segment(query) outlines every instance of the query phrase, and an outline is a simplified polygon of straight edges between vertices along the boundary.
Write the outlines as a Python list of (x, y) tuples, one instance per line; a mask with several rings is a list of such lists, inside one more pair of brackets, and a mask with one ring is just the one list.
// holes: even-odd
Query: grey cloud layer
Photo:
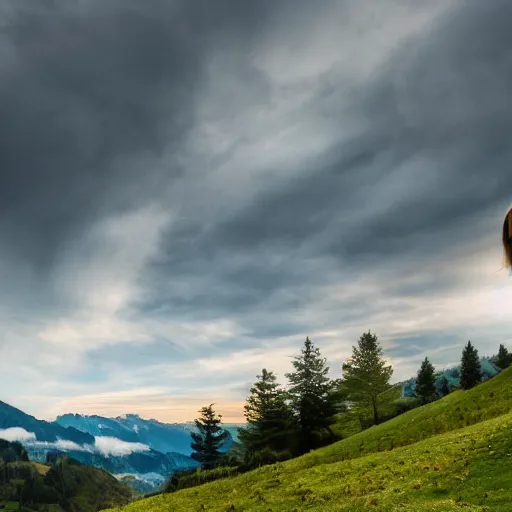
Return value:
[[(344, 123), (354, 120), (365, 128), (362, 134), (356, 133), (347, 141), (334, 146), (319, 158), (301, 165), (307, 170), (286, 184), (268, 187), (254, 196), (247, 206), (206, 230), (199, 224), (177, 224), (169, 231), (164, 247), (168, 254), (167, 266), (159, 267), (157, 275), (164, 274), (171, 277), (205, 274), (204, 286), (191, 300), (190, 307), (200, 309), (209, 301), (214, 310), (260, 307), (274, 291), (324, 279), (326, 268), (334, 258), (345, 271), (359, 271), (370, 264), (394, 264), (410, 268), (442, 256), (443, 248), (483, 235), (490, 225), (478, 221), (487, 212), (500, 212), (509, 200), (512, 188), (511, 155), (508, 142), (512, 129), (511, 101), (512, 65), (509, 56), (512, 40), (503, 14), (512, 8), (504, 1), (484, 5), (473, 2), (447, 14), (431, 32), (414, 37), (373, 75), (371, 81), (349, 94), (350, 102), (343, 101), (344, 83), (336, 83), (337, 68), (320, 78), (312, 99), (303, 108), (303, 118), (314, 120), (327, 115), (334, 120), (331, 125), (343, 132)], [(171, 305), (180, 309), (183, 297), (180, 292)], [(314, 256), (318, 265), (307, 265)]]
[(255, 3), (252, 9), (244, 10), (232, 2), (216, 2), (214, 9), (209, 2), (66, 2), (58, 1), (35, 4), (31, 2), (11, 2), (2, 19), (2, 40), (4, 51), (0, 58), (0, 112), (3, 120), (0, 153), (3, 182), (1, 197), (3, 250), (46, 270), (52, 263), (61, 243), (72, 237), (79, 237), (91, 222), (113, 210), (130, 208), (158, 194), (158, 187), (165, 186), (182, 171), (171, 157), (161, 163), (160, 157), (177, 152), (194, 120), (194, 95), (200, 90), (205, 66), (218, 40), (248, 38), (268, 9), (268, 2)]
[[(467, 284), (458, 273), (435, 275), (425, 268), (448, 257), (456, 248), (488, 235), (511, 198), (512, 184), (510, 138), (512, 134), (512, 38), (507, 21), (512, 17), (512, 5), (507, 0), (448, 2), (442, 15), (406, 38), (365, 76), (366, 57), (380, 49), (366, 39), (367, 29), (379, 33), (371, 8), (364, 2), (229, 1), (40, 1), (3, 2), (0, 12), (0, 177), (0, 318), (17, 324), (35, 322), (34, 331), (58, 310), (78, 308), (61, 298), (60, 281), (70, 245), (86, 238), (96, 224), (111, 215), (133, 211), (155, 202), (171, 215), (152, 260), (137, 275), (138, 288), (122, 315), (142, 323), (157, 321), (212, 322), (228, 318), (241, 328), (236, 334), (222, 333), (208, 346), (189, 347), (187, 354), (171, 329), (160, 329), (147, 349), (132, 345), (94, 348), (87, 357), (84, 381), (102, 378), (86, 368), (117, 361), (127, 366), (152, 365), (160, 358), (181, 360), (258, 346), (259, 340), (303, 335), (343, 323), (367, 327), (383, 306), (364, 291), (338, 299), (321, 296), (323, 288), (336, 283), (348, 288), (363, 275), (386, 289), (392, 307), (407, 313), (407, 304), (391, 300), (464, 290)], [(404, 20), (390, 20), (400, 29), (416, 11), (434, 12), (434, 3), (389, 2), (389, 8), (403, 7)], [(347, 56), (343, 51), (351, 19), (362, 21), (359, 53)], [(393, 357), (414, 357), (429, 337), (415, 344), (406, 336), (392, 348)], [(311, 34), (332, 34), (309, 61), (301, 44)], [(103, 250), (97, 241), (78, 255), (84, 264)], [(449, 341), (453, 333), (430, 338), (433, 349)], [(292, 53), (289, 62), (273, 61), (286, 49)], [(318, 72), (314, 71), (323, 58), (328, 63)], [(341, 29), (324, 28), (325, 19)], [(403, 278), (416, 272), (416, 282)], [(1, 314), (10, 308), (9, 320)]]

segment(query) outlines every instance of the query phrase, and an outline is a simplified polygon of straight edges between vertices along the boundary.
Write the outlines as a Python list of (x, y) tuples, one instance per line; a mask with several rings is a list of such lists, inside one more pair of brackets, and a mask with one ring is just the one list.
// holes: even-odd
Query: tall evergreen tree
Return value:
[(478, 352), (473, 346), (469, 340), (462, 353), (460, 376), (460, 380), (461, 388), (466, 390), (471, 388), (481, 382), (482, 378), (481, 367)]
[(443, 397), (447, 395), (451, 392), (449, 383), (446, 377), (444, 376), (441, 378), (439, 391), (441, 396)]
[(326, 433), (329, 440), (334, 440), (334, 435), (330, 427), (335, 421), (334, 415), (337, 411), (333, 394), (331, 382), (328, 376), (329, 369), (326, 359), (322, 357), (319, 349), (315, 347), (312, 341), (307, 337), (300, 355), (292, 362), (295, 371), (286, 375), (290, 385), (287, 393), (291, 399), (291, 405), (297, 419), (301, 438), (301, 451), (304, 453), (324, 443)]
[(504, 369), (508, 368), (512, 362), (512, 354), (510, 354), (506, 347), (502, 344), (500, 344), (498, 353), (495, 359), (495, 363), (497, 367), (503, 370)]
[(369, 332), (361, 336), (358, 342), (358, 346), (353, 348), (353, 354), (349, 362), (344, 363), (342, 367), (343, 373), (343, 385), (347, 390), (349, 399), (357, 403), (366, 404), (370, 405), (372, 409), (375, 424), (379, 424), (378, 403), (378, 396), (390, 386), (389, 382), (393, 372), (392, 366), (387, 365), (382, 355), (383, 351), (376, 335)]
[(213, 408), (214, 403), (202, 408), (199, 412), (202, 416), (194, 421), (198, 432), (191, 432), (192, 441), (191, 447), (194, 451), (190, 456), (201, 464), (202, 469), (213, 469), (219, 465), (222, 455), (219, 450), (229, 436), (228, 432), (220, 426), (222, 421), (222, 416), (216, 414)]
[(426, 357), (422, 363), (417, 375), (415, 389), (415, 393), (423, 405), (431, 401), (435, 398), (436, 394), (434, 367)]
[(287, 449), (291, 431), (293, 426), (293, 417), (291, 409), (287, 403), (285, 390), (281, 389), (273, 372), (263, 369), (260, 375), (256, 376), (258, 380), (250, 390), (250, 394), (244, 408), (244, 415), (247, 421), (247, 426), (238, 431), (238, 436), (248, 454), (253, 454), (266, 448), (278, 452)]

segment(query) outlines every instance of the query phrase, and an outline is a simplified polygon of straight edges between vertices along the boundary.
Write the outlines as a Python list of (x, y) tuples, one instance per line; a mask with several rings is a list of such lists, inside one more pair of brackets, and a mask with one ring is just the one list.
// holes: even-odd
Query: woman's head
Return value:
[(512, 267), (512, 207), (506, 215), (504, 220), (503, 227), (502, 240), (504, 249), (505, 257), (505, 266)]

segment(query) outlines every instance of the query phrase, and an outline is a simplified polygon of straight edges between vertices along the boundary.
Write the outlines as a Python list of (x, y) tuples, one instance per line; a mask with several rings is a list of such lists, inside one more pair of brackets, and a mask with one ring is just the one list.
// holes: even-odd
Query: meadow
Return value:
[(433, 403), (416, 408), (382, 424), (354, 434), (334, 444), (286, 462), (262, 467), (248, 473), (169, 494), (164, 494), (129, 504), (122, 509), (127, 512), (212, 511), (296, 512), (308, 510), (321, 512), (344, 511), (407, 511), (413, 512), (466, 510), (471, 511), (512, 511), (512, 367), (494, 378), (468, 391), (459, 390)]

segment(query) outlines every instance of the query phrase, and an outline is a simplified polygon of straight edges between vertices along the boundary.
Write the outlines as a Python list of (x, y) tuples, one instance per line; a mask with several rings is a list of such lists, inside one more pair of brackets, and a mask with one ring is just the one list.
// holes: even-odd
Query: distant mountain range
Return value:
[(38, 441), (45, 442), (55, 442), (61, 439), (69, 440), (80, 445), (85, 444), (94, 444), (94, 437), (84, 431), (81, 431), (74, 428), (69, 428), (54, 422), (49, 422), (37, 419), (1, 401), (0, 402), (0, 430), (16, 428), (21, 428), (28, 432), (34, 434)]
[[(77, 414), (67, 414), (57, 417), (55, 423), (63, 427), (78, 430), (96, 437), (112, 437), (128, 443), (141, 443), (148, 446), (152, 449), (164, 453), (172, 452), (187, 455), (192, 453), (190, 432), (196, 430), (194, 422), (169, 424), (160, 422), (154, 419), (146, 420), (135, 414), (130, 414), (115, 418), (108, 418), (94, 415), (88, 416)], [(231, 424), (222, 425), (231, 434), (221, 451), (228, 451), (237, 437), (237, 430), (243, 425)]]
[(77, 414), (66, 414), (57, 418), (55, 423), (63, 427), (75, 429), (93, 436), (103, 436), (115, 438), (130, 443), (142, 443), (157, 451), (164, 453), (175, 452), (190, 455), (192, 451), (190, 446), (191, 442), (190, 432), (186, 425), (161, 423), (155, 420), (144, 420), (137, 415), (131, 414), (116, 418), (107, 418), (99, 416), (84, 416)]
[[(150, 487), (156, 488), (173, 472), (177, 470), (198, 467), (197, 462), (191, 458), (190, 434), (195, 428), (194, 423), (168, 424), (152, 420), (146, 420), (134, 414), (116, 418), (109, 418), (93, 415), (66, 414), (57, 418), (55, 422), (50, 422), (39, 420), (3, 402), (0, 402), (0, 437), (9, 441), (18, 440), (25, 446), (32, 460), (44, 461), (50, 452), (65, 453), (80, 462), (92, 466), (103, 468), (115, 475), (132, 475)], [(225, 427), (231, 433), (221, 451), (228, 451), (233, 443), (237, 430), (241, 425), (230, 424)]]

